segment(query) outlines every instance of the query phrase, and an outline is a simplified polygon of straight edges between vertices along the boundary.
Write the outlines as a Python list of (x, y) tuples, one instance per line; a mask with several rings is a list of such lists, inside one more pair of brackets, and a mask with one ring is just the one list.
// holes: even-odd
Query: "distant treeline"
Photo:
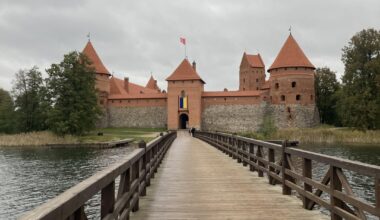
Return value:
[(95, 72), (90, 66), (90, 62), (85, 55), (77, 52), (72, 52), (65, 55), (63, 61), (57, 64), (53, 64), (46, 70), (48, 77), (44, 79), (37, 66), (30, 69), (18, 71), (15, 76), (11, 93), (0, 88), (0, 133), (16, 133), (46, 130), (50, 130), (59, 135), (71, 134), (74, 135), (80, 135), (94, 128), (97, 120), (101, 112), (97, 103), (97, 92), (95, 89)]
[(317, 68), (315, 84), (317, 100), (316, 101), (319, 112), (321, 123), (329, 124), (337, 126), (341, 126), (357, 128), (363, 130), (380, 128), (380, 31), (373, 29), (367, 29), (361, 31), (353, 36), (347, 46), (343, 48), (342, 60), (345, 66), (345, 71), (341, 79), (341, 84), (337, 81), (335, 72), (331, 71), (328, 67)]

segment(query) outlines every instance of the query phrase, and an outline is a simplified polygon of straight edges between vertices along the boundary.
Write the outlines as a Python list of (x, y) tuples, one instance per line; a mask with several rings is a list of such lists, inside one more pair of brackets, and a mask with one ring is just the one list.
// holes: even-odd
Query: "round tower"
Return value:
[(270, 74), (270, 99), (272, 104), (303, 104), (301, 105), (315, 104), (314, 75), (315, 67), (309, 60), (291, 34), (290, 34), (273, 63), (268, 70)]

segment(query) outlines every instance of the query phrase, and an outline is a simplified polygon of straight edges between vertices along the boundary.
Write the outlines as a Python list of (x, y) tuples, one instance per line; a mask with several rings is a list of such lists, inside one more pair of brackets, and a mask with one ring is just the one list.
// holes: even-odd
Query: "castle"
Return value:
[(174, 71), (166, 78), (167, 84), (167, 90), (161, 90), (157, 85), (157, 81), (151, 76), (145, 87), (131, 82), (129, 78), (119, 79), (111, 75), (100, 59), (89, 40), (83, 51), (92, 62), (91, 66), (96, 70), (96, 85), (99, 95), (99, 103), (103, 108), (104, 114), (98, 125), (102, 127), (165, 127), (169, 129), (182, 129), (192, 127), (205, 130), (214, 130), (236, 132), (240, 132), (257, 130), (263, 122), (264, 117), (270, 117), (278, 128), (295, 127), (311, 127), (318, 123), (319, 118), (315, 103), (314, 76), (315, 67), (306, 56), (292, 35), (290, 34), (273, 63), (268, 70), (270, 76), (268, 80), (265, 79), (265, 65), (260, 54), (254, 55), (244, 53), (240, 64), (239, 81), (239, 89), (235, 91), (204, 91), (205, 82), (198, 73), (195, 62), (191, 63), (185, 58)]

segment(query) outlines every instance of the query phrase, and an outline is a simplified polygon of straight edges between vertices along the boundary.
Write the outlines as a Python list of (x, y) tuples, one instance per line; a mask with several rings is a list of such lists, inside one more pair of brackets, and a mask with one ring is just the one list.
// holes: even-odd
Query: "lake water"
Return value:
[[(68, 148), (62, 149), (30, 148), (0, 148), (0, 219), (14, 219), (18, 217), (23, 213), (43, 203), (47, 200), (63, 192), (67, 189), (106, 167), (121, 158), (129, 154), (134, 148), (130, 147), (125, 148), (103, 149)], [(300, 148), (321, 153), (377, 165), (380, 165), (380, 146), (326, 145), (305, 145), (300, 145)], [(373, 180), (350, 172), (345, 172), (356, 194), (370, 202), (374, 202)], [(99, 216), (99, 194), (89, 201), (86, 211), (90, 218), (95, 218)], [(325, 173), (327, 168), (319, 164), (313, 164), (313, 178), (320, 179)]]
[[(358, 145), (336, 144), (332, 145), (320, 144), (301, 144), (299, 148), (328, 155), (329, 155), (361, 162), (380, 166), (380, 146), (374, 145)], [(367, 176), (361, 175), (357, 173), (345, 170), (343, 171), (353, 190), (354, 194), (370, 203), (375, 204), (374, 178)], [(329, 167), (322, 164), (313, 162), (313, 178), (321, 180)], [(322, 198), (329, 202), (329, 196), (324, 194), (323, 193)], [(378, 219), (375, 217), (370, 215), (368, 219)], [(327, 209), (322, 211), (327, 214)]]
[[(104, 149), (74, 148), (49, 149), (45, 148), (0, 148), (0, 219), (15, 219), (27, 211), (43, 203), (47, 200), (54, 197), (100, 170), (115, 162), (119, 159), (129, 154), (135, 148), (131, 147)], [(97, 209), (93, 208), (99, 204), (99, 196), (95, 196), (90, 202), (86, 210), (93, 217), (98, 216)]]

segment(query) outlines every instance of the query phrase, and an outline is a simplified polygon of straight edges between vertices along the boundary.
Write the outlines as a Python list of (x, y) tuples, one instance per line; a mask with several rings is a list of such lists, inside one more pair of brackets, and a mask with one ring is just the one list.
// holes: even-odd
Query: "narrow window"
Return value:
[(296, 99), (297, 101), (301, 100), (301, 95), (297, 94), (299, 95), (296, 95)]
[(281, 95), (281, 101), (285, 101), (285, 95)]
[(243, 91), (245, 91), (245, 88), (243, 88)]
[(292, 85), (293, 88), (297, 87), (296, 86), (296, 82), (294, 80), (291, 85)]
[(245, 83), (245, 78), (243, 78), (243, 83)]
[(259, 82), (259, 80), (260, 79), (256, 78), (256, 82)]
[(311, 100), (313, 100), (313, 95), (310, 96)]
[(279, 83), (276, 83), (275, 86), (276, 89), (280, 88), (279, 87)]

